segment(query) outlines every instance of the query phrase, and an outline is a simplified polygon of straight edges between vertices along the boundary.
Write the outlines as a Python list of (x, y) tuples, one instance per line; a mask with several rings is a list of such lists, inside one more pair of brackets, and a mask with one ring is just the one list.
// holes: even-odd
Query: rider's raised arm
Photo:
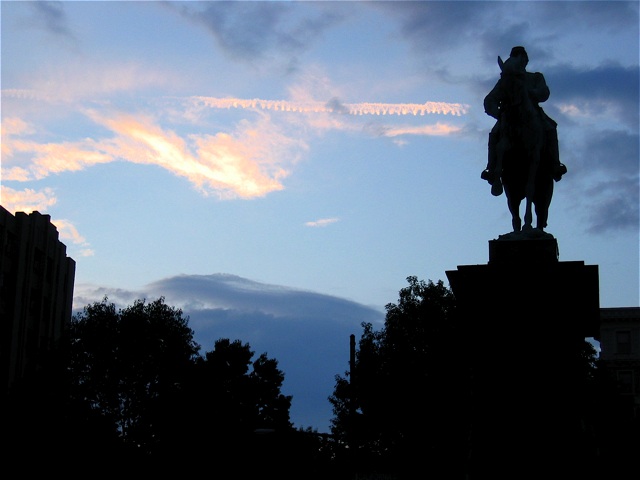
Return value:
[(530, 74), (530, 78), (533, 80), (530, 85), (528, 89), (529, 93), (531, 99), (537, 103), (545, 102), (550, 96), (550, 91), (547, 85), (544, 77), (542, 73), (537, 72)]

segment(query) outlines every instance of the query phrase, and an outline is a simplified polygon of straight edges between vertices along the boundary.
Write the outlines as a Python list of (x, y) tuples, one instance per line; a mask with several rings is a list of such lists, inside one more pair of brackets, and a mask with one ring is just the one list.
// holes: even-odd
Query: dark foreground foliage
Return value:
[[(292, 397), (280, 392), (285, 377), (276, 360), (263, 353), (256, 358), (248, 343), (221, 338), (202, 356), (182, 311), (166, 305), (163, 298), (148, 303), (142, 299), (119, 311), (106, 299), (88, 306), (73, 319), (67, 333), (38, 372), (16, 384), (2, 405), (2, 429), (6, 458), (24, 474), (61, 474), (73, 478), (101, 475), (199, 475), (239, 479), (272, 476), (282, 479), (331, 480), (432, 478), (464, 480), (468, 477), (474, 434), (478, 432), (473, 375), (479, 360), (469, 353), (481, 351), (464, 334), (454, 295), (444, 284), (407, 277), (409, 285), (401, 290), (397, 304), (388, 303), (384, 326), (379, 330), (365, 323), (348, 372), (337, 376), (334, 392), (328, 399), (334, 409), (331, 434), (293, 428), (289, 416)], [(628, 409), (606, 369), (598, 363), (594, 347), (586, 341), (575, 357), (573, 418), (580, 420), (565, 448), (577, 461), (573, 474), (562, 478), (632, 480), (637, 469), (629, 470), (640, 449), (640, 425), (629, 420)], [(510, 405), (519, 414), (512, 430), (525, 437), (533, 419), (544, 421), (537, 408), (527, 410)], [(553, 434), (535, 441), (549, 443)], [(499, 398), (504, 407), (514, 399)], [(527, 478), (520, 465), (520, 478)], [(541, 353), (530, 351), (532, 358)]]
[(105, 297), (102, 302), (91, 304), (73, 318), (68, 330), (41, 370), (14, 388), (3, 406), (3, 427), (10, 457), (20, 464), (22, 473), (83, 473), (117, 474), (137, 470), (141, 473), (199, 473), (205, 471), (237, 472), (238, 478), (272, 472), (293, 473), (291, 458), (303, 459), (308, 466), (320, 465), (322, 437), (314, 431), (296, 431), (288, 418), (292, 397), (281, 393), (284, 374), (278, 368), (278, 362), (264, 353), (255, 358), (249, 344), (222, 338), (216, 341), (213, 349), (202, 356), (182, 311), (166, 305), (163, 298), (148, 303), (142, 299), (120, 311)]
[[(388, 475), (400, 479), (424, 478), (453, 479), (542, 478), (553, 471), (563, 478), (632, 480), (638, 472), (633, 460), (640, 451), (640, 425), (632, 421), (606, 369), (598, 363), (594, 346), (585, 340), (566, 347), (560, 358), (554, 358), (544, 347), (544, 335), (521, 343), (508, 337), (492, 343), (508, 342), (510, 348), (490, 354), (498, 363), (484, 361), (487, 348), (465, 330), (465, 321), (491, 321), (483, 318), (461, 318), (452, 292), (441, 282), (426, 282), (408, 276), (408, 286), (401, 290), (397, 304), (388, 304), (384, 326), (379, 331), (365, 323), (348, 373), (337, 375), (334, 392), (329, 399), (333, 407), (332, 435), (344, 447), (336, 453), (354, 479), (356, 475)], [(518, 353), (506, 356), (505, 351)]]

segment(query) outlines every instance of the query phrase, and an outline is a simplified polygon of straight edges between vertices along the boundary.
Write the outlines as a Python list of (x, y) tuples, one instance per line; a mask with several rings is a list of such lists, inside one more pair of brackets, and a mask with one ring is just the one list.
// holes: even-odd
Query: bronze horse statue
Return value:
[[(492, 188), (492, 194), (499, 195), (503, 187), (507, 199), (508, 207), (512, 216), (513, 232), (527, 232), (533, 229), (533, 210), (536, 215), (536, 228), (541, 231), (547, 226), (548, 213), (553, 191), (554, 183), (550, 157), (546, 147), (545, 134), (543, 119), (527, 91), (525, 76), (525, 64), (518, 58), (511, 57), (504, 62), (498, 56), (498, 63), (501, 70), (500, 91), (502, 100), (500, 109), (499, 138), (497, 145), (497, 157), (494, 174), (496, 179)], [(524, 225), (520, 216), (520, 205), (525, 199)]]

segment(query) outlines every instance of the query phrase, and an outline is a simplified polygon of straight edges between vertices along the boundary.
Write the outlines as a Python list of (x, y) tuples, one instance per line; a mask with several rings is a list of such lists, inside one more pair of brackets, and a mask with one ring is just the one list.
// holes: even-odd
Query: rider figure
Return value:
[[(526, 72), (525, 80), (529, 94), (541, 116), (543, 122), (547, 149), (551, 158), (553, 177), (557, 183), (567, 171), (566, 165), (560, 164), (557, 131), (557, 123), (547, 115), (538, 104), (549, 99), (550, 92), (542, 73)], [(496, 146), (499, 139), (501, 102), (500, 87), (500, 79), (484, 100), (484, 106), (486, 114), (498, 120), (489, 134), (488, 149), (488, 164), (481, 174), (481, 178), (488, 181), (490, 185), (494, 185), (495, 175), (495, 167), (497, 159), (497, 151)], [(521, 61), (525, 68), (528, 62), (528, 56), (523, 46), (514, 46), (510, 53), (510, 57)], [(494, 195), (503, 193), (501, 188), (491, 190)]]

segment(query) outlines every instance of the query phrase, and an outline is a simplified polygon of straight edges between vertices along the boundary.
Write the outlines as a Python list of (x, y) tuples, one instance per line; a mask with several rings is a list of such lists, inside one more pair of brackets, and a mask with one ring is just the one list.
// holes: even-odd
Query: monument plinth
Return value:
[(469, 478), (524, 478), (514, 473), (512, 466), (515, 462), (544, 476), (544, 472), (559, 471), (564, 465), (569, 471), (578, 461), (567, 446), (579, 439), (580, 353), (585, 337), (597, 336), (599, 325), (599, 290), (598, 267), (579, 261), (560, 262), (557, 241), (551, 235), (533, 239), (512, 235), (489, 241), (489, 263), (459, 266), (446, 274), (457, 301), (463, 333), (462, 344), (473, 360), (471, 365), (473, 417)]
[[(589, 467), (577, 446), (585, 442), (581, 408), (584, 397), (584, 338), (598, 336), (600, 314), (598, 268), (580, 261), (560, 262), (557, 240), (546, 231), (554, 186), (567, 172), (567, 167), (560, 162), (557, 123), (546, 114), (539, 104), (549, 99), (550, 91), (543, 74), (526, 70), (529, 59), (524, 46), (514, 46), (506, 62), (499, 56), (500, 77), (484, 100), (484, 111), (497, 121), (489, 133), (487, 166), (479, 176), (491, 185), (491, 195), (505, 195), (511, 218), (511, 232), (489, 242), (489, 262), (485, 265), (465, 265), (446, 273), (457, 301), (461, 348), (469, 358), (471, 418), (470, 446), (467, 479), (498, 479), (583, 478)], [(524, 215), (519, 211), (524, 201)]]

